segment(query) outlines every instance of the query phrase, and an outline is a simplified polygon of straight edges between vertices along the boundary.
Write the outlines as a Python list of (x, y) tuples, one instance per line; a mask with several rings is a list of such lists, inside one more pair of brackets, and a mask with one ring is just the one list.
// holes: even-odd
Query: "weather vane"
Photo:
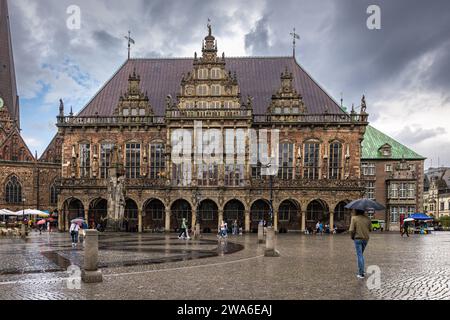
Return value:
[(130, 60), (131, 46), (131, 44), (135, 45), (135, 40), (131, 38), (131, 31), (128, 31), (128, 36), (124, 36), (126, 37), (124, 38), (128, 40), (128, 60)]
[(300, 40), (300, 35), (296, 33), (296, 29), (294, 28), (292, 33), (289, 34), (293, 37), (293, 55), (295, 58), (296, 54), (296, 40)]

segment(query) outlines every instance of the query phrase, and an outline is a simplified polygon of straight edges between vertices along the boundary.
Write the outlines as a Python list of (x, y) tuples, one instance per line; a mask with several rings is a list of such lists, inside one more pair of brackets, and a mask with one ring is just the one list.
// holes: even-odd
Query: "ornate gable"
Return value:
[(281, 88), (272, 97), (272, 101), (270, 106), (267, 112), (272, 115), (299, 115), (307, 113), (307, 109), (303, 101), (303, 97), (296, 91), (293, 85), (293, 74), (289, 72), (287, 68), (286, 68), (285, 72), (281, 74)]
[[(220, 57), (217, 56), (217, 42), (212, 33), (211, 25), (208, 25), (208, 34), (204, 40), (202, 50), (202, 57), (199, 58), (195, 52), (193, 70), (187, 74), (183, 74), (180, 92), (178, 96), (178, 109), (241, 109), (241, 97), (236, 74), (226, 70), (225, 54)], [(168, 101), (169, 107), (172, 107), (170, 101)]]
[(133, 116), (150, 116), (154, 114), (153, 110), (149, 102), (149, 99), (147, 93), (143, 93), (140, 87), (140, 76), (136, 74), (136, 70), (134, 70), (133, 74), (129, 75), (128, 84), (128, 89), (126, 93), (120, 97), (118, 106), (115, 111), (115, 116), (122, 116), (126, 117)]
[(39, 160), (40, 162), (51, 163), (61, 163), (62, 161), (61, 156), (62, 158), (62, 153), (63, 137), (59, 134), (57, 134), (53, 139), (44, 152)]

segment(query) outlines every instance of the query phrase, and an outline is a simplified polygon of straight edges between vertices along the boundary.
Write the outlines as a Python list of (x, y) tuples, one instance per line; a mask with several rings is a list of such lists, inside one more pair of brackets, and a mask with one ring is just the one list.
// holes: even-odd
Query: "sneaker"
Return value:
[(360, 279), (365, 279), (365, 276), (363, 275), (359, 275), (358, 273), (357, 278)]

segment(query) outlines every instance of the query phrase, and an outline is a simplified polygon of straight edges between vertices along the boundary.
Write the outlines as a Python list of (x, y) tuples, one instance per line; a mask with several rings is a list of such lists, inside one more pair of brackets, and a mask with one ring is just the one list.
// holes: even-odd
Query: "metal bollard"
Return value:
[(264, 227), (262, 223), (261, 222), (258, 226), (258, 243), (264, 243)]
[(268, 227), (270, 228), (267, 228), (266, 245), (265, 254), (266, 257), (278, 257), (280, 256), (279, 252), (275, 249), (275, 229), (272, 227)]
[(84, 261), (84, 268), (82, 272), (82, 281), (86, 283), (98, 283), (103, 281), (102, 274), (100, 270), (98, 270), (98, 236), (99, 234), (97, 230), (86, 230), (85, 240), (85, 247), (84, 252), (85, 250)]

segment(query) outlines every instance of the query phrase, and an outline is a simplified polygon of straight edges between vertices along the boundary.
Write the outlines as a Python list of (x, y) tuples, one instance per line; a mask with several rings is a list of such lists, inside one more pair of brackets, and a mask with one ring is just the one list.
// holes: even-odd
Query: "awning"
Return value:
[(431, 217), (430, 217), (427, 215), (423, 213), (417, 213), (412, 215), (411, 214), (411, 219), (412, 218), (417, 221), (432, 221), (435, 219)]

